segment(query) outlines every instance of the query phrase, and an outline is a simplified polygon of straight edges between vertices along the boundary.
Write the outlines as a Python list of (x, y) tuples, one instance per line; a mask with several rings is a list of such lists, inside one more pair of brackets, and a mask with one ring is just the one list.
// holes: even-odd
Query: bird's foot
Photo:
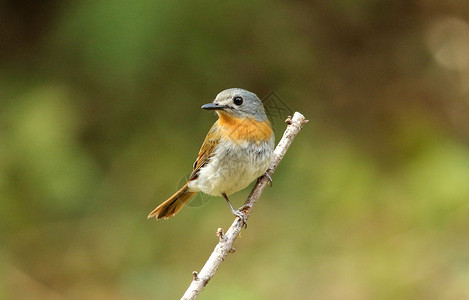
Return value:
[(247, 228), (247, 215), (242, 207), (236, 211), (233, 207), (226, 194), (224, 193), (222, 193), (223, 198), (224, 197), (232, 212), (235, 216), (240, 218), (240, 219), (243, 223), (243, 227), (246, 228)]
[(266, 173), (262, 176), (265, 176), (269, 181), (269, 186), (272, 187), (272, 182), (273, 182), (272, 178), (268, 173), (268, 171), (266, 171)]
[(233, 210), (232, 213), (239, 218), (242, 222), (244, 228), (247, 228), (247, 216), (245, 212), (243, 210), (239, 209), (240, 210)]

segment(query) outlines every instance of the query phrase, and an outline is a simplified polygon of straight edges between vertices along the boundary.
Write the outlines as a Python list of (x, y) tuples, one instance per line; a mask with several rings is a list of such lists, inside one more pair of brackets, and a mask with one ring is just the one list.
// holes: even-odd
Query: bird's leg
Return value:
[(222, 195), (230, 207), (231, 210), (233, 214), (234, 215), (240, 218), (243, 223), (243, 227), (246, 228), (247, 228), (247, 223), (246, 214), (239, 210), (235, 210), (229, 200), (226, 194), (224, 193), (222, 193)]

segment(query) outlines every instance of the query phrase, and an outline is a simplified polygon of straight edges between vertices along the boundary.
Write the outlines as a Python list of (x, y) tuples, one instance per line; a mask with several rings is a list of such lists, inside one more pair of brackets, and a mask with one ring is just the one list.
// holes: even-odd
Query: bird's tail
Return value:
[(156, 217), (157, 220), (161, 218), (166, 219), (176, 214), (188, 201), (196, 192), (189, 192), (188, 187), (189, 181), (184, 186), (168, 199), (161, 204), (151, 212), (148, 216), (148, 218)]

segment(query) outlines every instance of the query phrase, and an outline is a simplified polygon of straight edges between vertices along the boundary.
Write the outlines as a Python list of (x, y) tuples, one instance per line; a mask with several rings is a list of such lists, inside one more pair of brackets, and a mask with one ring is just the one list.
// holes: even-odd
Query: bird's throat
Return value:
[(224, 132), (224, 136), (228, 138), (232, 141), (236, 143), (242, 143), (247, 141), (251, 142), (255, 142), (257, 144), (269, 141), (273, 133), (269, 120), (267, 118), (263, 121), (258, 121), (253, 118), (246, 117), (246, 118), (235, 117), (225, 112), (218, 112), (219, 118), (218, 122), (221, 128)]

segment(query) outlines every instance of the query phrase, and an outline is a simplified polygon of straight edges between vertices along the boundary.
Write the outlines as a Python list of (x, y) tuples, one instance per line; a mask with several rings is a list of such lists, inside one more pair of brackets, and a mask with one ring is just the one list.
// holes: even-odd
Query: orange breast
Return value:
[(223, 128), (224, 136), (229, 139), (236, 143), (241, 143), (245, 141), (249, 141), (254, 142), (258, 144), (268, 141), (271, 137), (273, 133), (270, 123), (268, 119), (260, 122), (252, 118), (237, 118), (223, 112), (219, 112), (219, 119), (218, 121), (221, 128)]

